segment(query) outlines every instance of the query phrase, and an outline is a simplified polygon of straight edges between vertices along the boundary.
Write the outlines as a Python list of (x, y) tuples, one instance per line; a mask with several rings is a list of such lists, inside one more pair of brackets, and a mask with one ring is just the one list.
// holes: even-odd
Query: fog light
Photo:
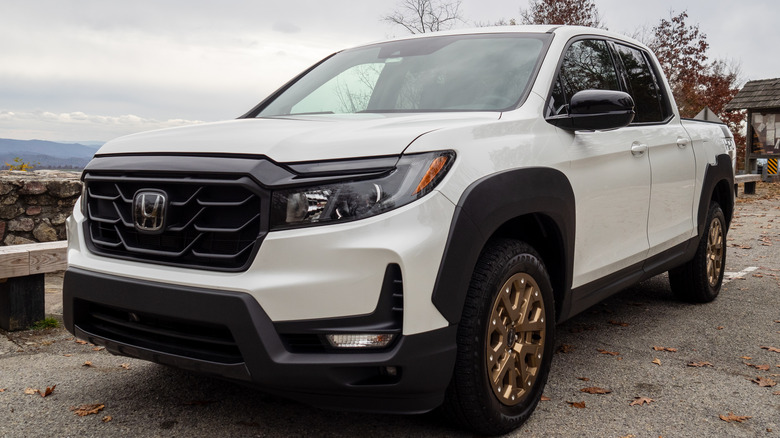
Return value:
[(328, 341), (333, 347), (340, 348), (381, 348), (387, 346), (394, 339), (394, 334), (328, 334), (326, 337)]

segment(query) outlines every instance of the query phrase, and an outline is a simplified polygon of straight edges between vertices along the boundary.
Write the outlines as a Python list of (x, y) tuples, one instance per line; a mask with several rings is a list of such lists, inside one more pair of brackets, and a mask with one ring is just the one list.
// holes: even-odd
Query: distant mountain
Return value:
[(0, 169), (6, 168), (5, 163), (13, 163), (14, 158), (19, 158), (24, 162), (33, 165), (36, 169), (57, 168), (72, 168), (81, 169), (90, 161), (99, 146), (96, 142), (91, 142), (87, 145), (76, 143), (63, 143), (39, 140), (26, 140), (0, 139)]

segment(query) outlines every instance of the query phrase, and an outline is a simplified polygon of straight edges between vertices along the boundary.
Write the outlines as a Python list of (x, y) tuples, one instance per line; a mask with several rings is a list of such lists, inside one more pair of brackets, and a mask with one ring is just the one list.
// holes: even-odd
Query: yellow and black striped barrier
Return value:
[(771, 158), (767, 160), (767, 175), (777, 175), (778, 173), (778, 159), (776, 158)]

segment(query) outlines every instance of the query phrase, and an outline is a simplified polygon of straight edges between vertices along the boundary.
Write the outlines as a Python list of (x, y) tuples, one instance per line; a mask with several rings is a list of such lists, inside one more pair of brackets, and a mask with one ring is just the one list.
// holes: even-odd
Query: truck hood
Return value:
[[(277, 162), (292, 162), (388, 155), (398, 155), (417, 138), (429, 132), (451, 127), (495, 121), (500, 117), (500, 113), (489, 112), (465, 113), (394, 114), (366, 114), (268, 118), (262, 119), (242, 119), (159, 130), (125, 136), (108, 142), (98, 151), (97, 155), (154, 153), (159, 154), (245, 154), (263, 155)], [(442, 148), (453, 147), (442, 144)]]

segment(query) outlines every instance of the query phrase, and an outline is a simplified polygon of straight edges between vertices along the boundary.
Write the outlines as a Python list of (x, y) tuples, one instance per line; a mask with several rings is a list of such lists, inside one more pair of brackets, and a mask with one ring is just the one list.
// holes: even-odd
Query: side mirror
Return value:
[(606, 130), (624, 127), (631, 123), (635, 115), (633, 98), (623, 91), (603, 90), (584, 90), (574, 94), (570, 100), (568, 114), (548, 117), (548, 122), (562, 129), (571, 131), (584, 130)]

